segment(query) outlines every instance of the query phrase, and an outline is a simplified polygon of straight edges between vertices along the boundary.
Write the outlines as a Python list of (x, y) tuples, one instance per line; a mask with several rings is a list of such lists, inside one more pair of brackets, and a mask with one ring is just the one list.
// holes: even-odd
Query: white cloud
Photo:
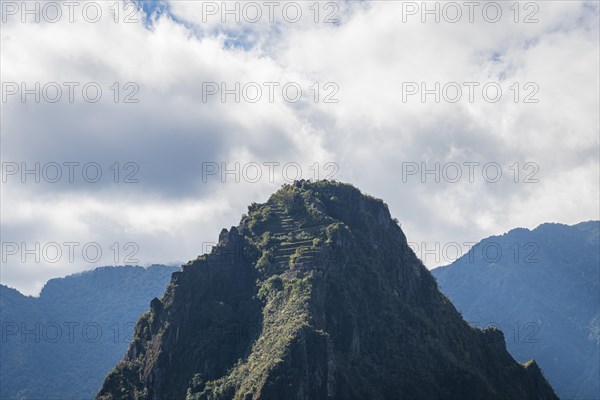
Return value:
[[(137, 242), (141, 263), (184, 261), (201, 253), (202, 242), (214, 242), (221, 227), (235, 225), (250, 201), (262, 201), (284, 181), (279, 166), (273, 182), (223, 184), (212, 177), (202, 181), (202, 163), (298, 162), (306, 178), (312, 177), (311, 164), (335, 162), (341, 167), (337, 177), (387, 201), (412, 243), (470, 242), (520, 226), (533, 227), (547, 220), (570, 223), (598, 217), (599, 78), (598, 5), (591, 2), (537, 2), (539, 24), (514, 23), (510, 3), (503, 4), (503, 19), (492, 25), (475, 13), (475, 23), (421, 23), (416, 15), (402, 22), (403, 2), (339, 2), (339, 25), (314, 23), (310, 3), (303, 3), (303, 19), (293, 24), (279, 18), (274, 22), (222, 24), (214, 16), (202, 24), (202, 2), (171, 1), (168, 12), (151, 23), (114, 23), (106, 2), (100, 22), (24, 23), (10, 18), (2, 27), (2, 82), (98, 82), (103, 89), (103, 100), (93, 105), (83, 101), (34, 104), (11, 100), (2, 104), (2, 162), (98, 162), (105, 173), (101, 182), (22, 183), (12, 175), (2, 186), (2, 241), (68, 241)], [(23, 263), (15, 259), (2, 265), (2, 282), (35, 294), (46, 279), (93, 266), (82, 262), (59, 262), (54, 265)], [(226, 82), (230, 89), (235, 81), (259, 83), (264, 95), (258, 103), (211, 100), (203, 102), (203, 82)], [(403, 82), (458, 83), (465, 91), (457, 104), (418, 101), (418, 95), (402, 99)], [(447, 165), (453, 161), (463, 166), (463, 177), (458, 183), (434, 182), (410, 175), (403, 183), (402, 169), (405, 162)], [(474, 103), (467, 102), (465, 82), (498, 82), (503, 88), (502, 100), (493, 104), (483, 101), (479, 88)], [(465, 162), (498, 163), (504, 175), (498, 183), (486, 183), (478, 166), (473, 183), (467, 181)], [(121, 169), (128, 160), (139, 166), (139, 184), (114, 184), (109, 167), (118, 161)], [(139, 84), (139, 104), (113, 104), (110, 85), (120, 81), (121, 96), (128, 92), (121, 86), (128, 81)], [(523, 85), (533, 81), (539, 88), (537, 104), (514, 103), (509, 86), (518, 81), (521, 101), (529, 91)], [(303, 89), (303, 100), (292, 104), (281, 99), (281, 85), (296, 81)], [(536, 163), (538, 183), (523, 183), (526, 162)], [(337, 84), (336, 103), (322, 103), (327, 81)], [(264, 82), (280, 82), (274, 102), (269, 102)], [(319, 81), (321, 101), (315, 104), (309, 87)], [(514, 183), (513, 163), (519, 162), (519, 183)]]

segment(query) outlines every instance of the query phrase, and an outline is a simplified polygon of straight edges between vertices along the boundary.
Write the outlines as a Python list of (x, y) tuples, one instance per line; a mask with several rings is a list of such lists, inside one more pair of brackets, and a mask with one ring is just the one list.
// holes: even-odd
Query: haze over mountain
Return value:
[(238, 226), (221, 232), (218, 245), (210, 253), (190, 262), (175, 273), (163, 297), (153, 299), (149, 310), (139, 320), (125, 357), (107, 377), (97, 399), (380, 399), (557, 399), (535, 362), (518, 364), (506, 350), (503, 334), (494, 328), (482, 331), (468, 325), (445, 296), (439, 292), (434, 278), (414, 254), (397, 222), (391, 218), (387, 205), (349, 185), (324, 181), (314, 183), (302, 181), (283, 187), (264, 204), (252, 204)]
[(503, 235), (486, 238), (472, 248), (470, 252), (448, 266), (437, 268), (432, 271), (443, 291), (467, 320), (481, 326), (493, 324), (504, 332), (508, 350), (520, 363), (534, 357), (560, 397), (564, 399), (600, 399), (600, 254), (600, 221), (588, 221), (571, 226), (551, 223), (543, 224), (533, 230), (518, 228)]
[(105, 267), (48, 281), (38, 297), (25, 296), (13, 289), (0, 284), (0, 318), (2, 329), (2, 338), (0, 356), (0, 399), (90, 399), (94, 397), (107, 373), (122, 356), (131, 338), (135, 322), (146, 309), (151, 298), (162, 294), (175, 267), (155, 265), (147, 268), (129, 266), (123, 267)]

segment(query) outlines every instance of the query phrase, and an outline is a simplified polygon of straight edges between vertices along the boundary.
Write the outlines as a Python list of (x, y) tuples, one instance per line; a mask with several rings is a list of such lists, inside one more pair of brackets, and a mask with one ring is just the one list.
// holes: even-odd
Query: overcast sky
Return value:
[(448, 263), (472, 242), (519, 227), (533, 228), (544, 222), (574, 223), (599, 218), (599, 2), (574, 1), (502, 2), (426, 2), (379, 1), (359, 2), (283, 2), (229, 3), (225, 11), (221, 2), (169, 1), (143, 4), (143, 9), (115, 1), (88, 2), (25, 2), (1, 1), (2, 157), (1, 225), (2, 255), (1, 283), (35, 295), (48, 279), (104, 265), (123, 264), (182, 263), (204, 252), (223, 227), (235, 226), (251, 201), (264, 202), (287, 178), (332, 178), (355, 185), (364, 192), (383, 199), (428, 268)]

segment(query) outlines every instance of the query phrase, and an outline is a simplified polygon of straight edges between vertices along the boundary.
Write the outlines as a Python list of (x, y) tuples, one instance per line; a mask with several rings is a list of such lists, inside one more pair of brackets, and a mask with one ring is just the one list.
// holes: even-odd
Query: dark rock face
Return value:
[[(437, 268), (432, 271), (442, 290), (452, 301), (468, 321), (476, 322), (480, 326), (494, 324), (506, 333), (508, 350), (518, 362), (534, 357), (559, 396), (566, 399), (600, 399), (600, 221), (589, 221), (570, 226), (559, 224), (543, 224), (533, 230), (518, 228), (500, 236), (495, 236), (482, 240), (467, 254), (448, 266)], [(487, 248), (494, 250), (486, 256)]]
[(535, 362), (524, 366), (513, 360), (506, 350), (502, 332), (494, 330), (481, 331), (468, 326), (445, 296), (438, 291), (435, 280), (410, 249), (401, 228), (391, 219), (387, 206), (381, 201), (362, 194), (352, 186), (338, 183), (301, 181), (281, 189), (264, 204), (252, 204), (238, 227), (220, 233), (220, 244), (209, 254), (189, 263), (173, 275), (172, 281), (161, 301), (162, 308), (156, 305), (138, 321), (127, 355), (107, 377), (97, 399), (416, 399), (557, 399)]

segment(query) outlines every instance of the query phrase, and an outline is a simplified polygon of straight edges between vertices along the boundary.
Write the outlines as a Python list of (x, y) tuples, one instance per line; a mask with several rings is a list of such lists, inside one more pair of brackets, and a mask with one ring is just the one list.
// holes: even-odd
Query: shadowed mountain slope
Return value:
[(264, 204), (252, 204), (238, 226), (221, 232), (218, 244), (211, 253), (190, 262), (175, 273), (163, 297), (152, 301), (149, 310), (140, 319), (125, 357), (107, 377), (97, 399), (442, 399), (557, 399), (534, 361), (523, 365), (516, 362), (506, 350), (502, 332), (495, 330), (480, 331), (468, 325), (445, 296), (438, 291), (435, 280), (410, 249), (403, 233), (382, 201), (363, 194), (351, 185), (325, 181), (313, 182), (299, 181), (278, 191)]
[(2, 327), (2, 337), (0, 345), (0, 399), (90, 399), (94, 397), (108, 372), (123, 355), (131, 338), (136, 321), (146, 309), (150, 300), (164, 292), (172, 273), (177, 267), (156, 265), (148, 268), (128, 266), (120, 267), (103, 267), (90, 271), (49, 280), (43, 288), (39, 297), (24, 296), (15, 289), (0, 285), (0, 319)]
[(450, 265), (432, 270), (441, 288), (467, 320), (481, 326), (494, 324), (505, 333), (508, 351), (519, 361), (535, 358), (560, 397), (564, 399), (600, 399), (600, 221), (590, 221), (571, 226), (560, 224), (543, 224), (533, 230), (518, 228), (503, 235), (486, 238), (472, 248), (470, 252)]

